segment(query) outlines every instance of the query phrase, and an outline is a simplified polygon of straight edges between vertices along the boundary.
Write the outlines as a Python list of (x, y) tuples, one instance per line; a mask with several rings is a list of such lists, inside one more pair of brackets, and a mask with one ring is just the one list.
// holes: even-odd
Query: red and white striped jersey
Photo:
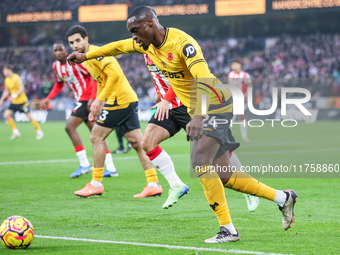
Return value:
[(232, 71), (228, 74), (229, 84), (232, 85), (236, 86), (240, 88), (244, 94), (246, 94), (248, 85), (250, 85), (252, 82), (250, 76), (247, 72), (243, 71), (242, 71), (239, 73), (237, 73), (233, 71)]
[(76, 101), (89, 101), (92, 91), (94, 85), (92, 81), (91, 76), (84, 66), (84, 64), (69, 65), (68, 63), (62, 64), (58, 61), (55, 61), (53, 64), (54, 73), (56, 82), (65, 82), (73, 93)]
[[(153, 79), (156, 89), (157, 93), (161, 96), (162, 100), (170, 87), (170, 83), (162, 73), (158, 67), (154, 64), (150, 57), (146, 54), (144, 54), (144, 58), (146, 63), (148, 67), (148, 69)], [(183, 105), (180, 100), (176, 96), (170, 103), (169, 105), (170, 109), (173, 109)]]

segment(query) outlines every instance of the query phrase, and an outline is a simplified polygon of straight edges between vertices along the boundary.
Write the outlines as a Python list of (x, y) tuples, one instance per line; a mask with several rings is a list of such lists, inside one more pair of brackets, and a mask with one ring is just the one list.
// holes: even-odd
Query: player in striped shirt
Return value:
[[(249, 74), (246, 72), (242, 70), (242, 63), (240, 60), (236, 59), (236, 60), (232, 62), (231, 68), (232, 70), (228, 75), (229, 84), (234, 85), (238, 87), (242, 90), (243, 93), (245, 98), (245, 102), (246, 102), (247, 94), (247, 89), (248, 87), (252, 87), (252, 82)], [(240, 128), (242, 139), (246, 142), (250, 142), (250, 139), (248, 138), (247, 131), (247, 122), (245, 118), (245, 115), (239, 115), (239, 119), (244, 125), (240, 124)], [(236, 119), (236, 114), (233, 119), (233, 123)]]
[[(288, 230), (293, 221), (294, 211), (297, 195), (294, 190), (277, 190), (258, 181), (248, 174), (240, 171), (228, 171), (222, 174), (215, 171), (214, 165), (229, 166), (229, 153), (236, 149), (239, 145), (234, 139), (230, 130), (229, 124), (232, 118), (232, 97), (230, 91), (221, 89), (217, 91), (213, 86), (219, 82), (209, 69), (208, 65), (203, 56), (202, 51), (196, 40), (179, 29), (163, 27), (159, 22), (154, 11), (149, 6), (139, 6), (129, 13), (127, 21), (127, 27), (133, 38), (110, 43), (87, 53), (72, 53), (68, 58), (69, 63), (76, 64), (102, 57), (136, 53), (148, 54), (155, 64), (169, 81), (173, 90), (183, 104), (193, 111), (194, 116), (187, 126), (187, 136), (188, 140), (194, 141), (191, 153), (191, 165), (201, 184), (210, 207), (214, 212), (219, 222), (220, 230), (214, 237), (205, 240), (206, 243), (234, 242), (240, 240), (240, 236), (233, 224), (227, 204), (223, 187), (248, 194), (252, 194), (272, 201), (278, 205), (282, 215), (282, 225), (284, 230)], [(216, 109), (213, 103), (208, 110), (206, 118), (202, 111), (202, 104), (197, 101), (200, 97), (198, 89), (202, 84), (215, 93), (210, 102), (220, 99), (220, 105)], [(203, 79), (210, 78), (210, 85), (199, 82), (193, 84), (193, 93), (191, 93), (190, 81), (194, 78)], [(222, 125), (214, 126), (208, 123), (216, 118), (222, 118), (229, 121)], [(204, 220), (204, 215), (200, 217)], [(206, 122), (207, 126), (203, 127)]]
[[(170, 156), (159, 146), (161, 142), (173, 136), (183, 128), (185, 130), (186, 126), (191, 120), (190, 116), (187, 112), (187, 107), (182, 104), (173, 91), (169, 82), (147, 54), (144, 54), (146, 64), (155, 84), (157, 93), (162, 100), (152, 108), (158, 107), (156, 113), (151, 118), (144, 132), (142, 143), (142, 147), (153, 164), (162, 174), (166, 179), (170, 186), (169, 197), (163, 205), (164, 210), (172, 206), (184, 195), (188, 193), (189, 187), (182, 182), (176, 173), (175, 168)], [(148, 184), (141, 193), (134, 196), (135, 197), (144, 197), (151, 196), (157, 191)]]
[[(174, 165), (170, 156), (158, 145), (163, 141), (171, 137), (183, 128), (185, 130), (186, 126), (191, 120), (190, 116), (187, 112), (187, 109), (173, 93), (170, 83), (147, 54), (144, 54), (144, 58), (154, 82), (157, 93), (156, 105), (152, 108), (158, 107), (159, 112), (152, 116), (145, 130), (142, 142), (143, 148), (151, 160), (154, 164), (167, 180), (170, 186), (170, 192), (167, 200), (162, 207), (166, 209), (176, 203), (179, 197), (183, 196), (187, 186), (180, 180), (175, 171)], [(244, 194), (247, 200), (248, 209), (252, 212), (256, 210), (258, 205), (258, 197), (254, 202), (254, 196)], [(231, 152), (229, 155), (230, 165), (240, 170), (242, 165), (235, 153)], [(154, 194), (154, 188), (148, 186), (144, 188), (143, 192), (134, 196), (135, 197), (146, 197)], [(163, 106), (164, 111), (160, 112), (161, 102), (166, 106)], [(170, 94), (166, 93), (170, 90)]]
[[(77, 131), (79, 125), (84, 122), (91, 132), (94, 124), (95, 123), (88, 120), (89, 110), (91, 104), (96, 97), (96, 85), (91, 76), (83, 64), (79, 64), (71, 66), (66, 62), (67, 54), (66, 45), (61, 41), (57, 41), (53, 46), (54, 57), (58, 60), (53, 63), (53, 67), (56, 81), (53, 88), (46, 99), (42, 100), (40, 105), (42, 109), (46, 109), (51, 100), (55, 98), (61, 91), (65, 83), (66, 83), (73, 94), (76, 101), (76, 104), (66, 124), (65, 129), (71, 140), (74, 146), (77, 157), (78, 155), (80, 166), (76, 171), (70, 175), (71, 179), (92, 171), (92, 167), (87, 157), (86, 152), (79, 134)], [(112, 156), (107, 146), (105, 162), (107, 170), (114, 173), (110, 176), (119, 176), (113, 162)]]

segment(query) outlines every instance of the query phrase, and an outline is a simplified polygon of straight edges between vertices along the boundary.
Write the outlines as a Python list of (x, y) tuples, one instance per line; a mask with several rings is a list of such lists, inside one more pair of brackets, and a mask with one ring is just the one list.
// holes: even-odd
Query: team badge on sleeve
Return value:
[(184, 55), (188, 58), (191, 58), (195, 56), (196, 54), (196, 50), (192, 44), (186, 44), (183, 49), (183, 51)]

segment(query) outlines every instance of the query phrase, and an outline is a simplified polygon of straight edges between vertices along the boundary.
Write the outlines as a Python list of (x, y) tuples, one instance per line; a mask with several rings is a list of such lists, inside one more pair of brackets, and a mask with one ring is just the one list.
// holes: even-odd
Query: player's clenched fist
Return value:
[(87, 54), (83, 53), (74, 52), (68, 56), (67, 59), (68, 63), (71, 65), (79, 64), (85, 61), (86, 59), (87, 61), (86, 55)]

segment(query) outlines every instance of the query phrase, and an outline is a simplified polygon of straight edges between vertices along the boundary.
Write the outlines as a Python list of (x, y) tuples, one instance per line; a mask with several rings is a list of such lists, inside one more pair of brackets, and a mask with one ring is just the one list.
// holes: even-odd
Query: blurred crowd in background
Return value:
[[(305, 36), (296, 36), (284, 35), (272, 38), (254, 38), (250, 36), (246, 38), (231, 38), (223, 40), (200, 40), (199, 43), (211, 71), (225, 83), (227, 79), (227, 75), (231, 71), (230, 66), (232, 61), (237, 59), (243, 62), (243, 69), (249, 73), (253, 79), (254, 93), (266, 96), (271, 94), (271, 86), (285, 86), (304, 87), (310, 90), (313, 97), (324, 96), (340, 96), (340, 80), (339, 76), (340, 66), (340, 34), (329, 35), (323, 34), (312, 34)], [(40, 99), (47, 95), (55, 82), (52, 65), (55, 60), (52, 50), (52, 45), (46, 46), (0, 47), (0, 63), (15, 65), (15, 71), (23, 78), (27, 94), (30, 99)], [(140, 98), (152, 99), (155, 92), (152, 80), (144, 61), (143, 54), (130, 54), (116, 57), (132, 86)], [(66, 87), (60, 96), (73, 98)], [(4, 89), (4, 77), (1, 71), (0, 78), (0, 90)]]
[[(73, 10), (77, 9), (81, 5), (93, 5), (116, 4), (123, 3), (131, 5), (148, 5), (152, 6), (160, 4), (160, 2), (156, 0), (51, 0), (47, 1), (35, 0), (15, 0), (17, 1), (9, 0), (2, 0), (0, 3), (0, 9), (5, 13), (35, 12), (51, 11), (58, 10)], [(161, 3), (163, 5), (191, 4), (196, 4), (203, 3), (205, 0), (166, 0)]]

